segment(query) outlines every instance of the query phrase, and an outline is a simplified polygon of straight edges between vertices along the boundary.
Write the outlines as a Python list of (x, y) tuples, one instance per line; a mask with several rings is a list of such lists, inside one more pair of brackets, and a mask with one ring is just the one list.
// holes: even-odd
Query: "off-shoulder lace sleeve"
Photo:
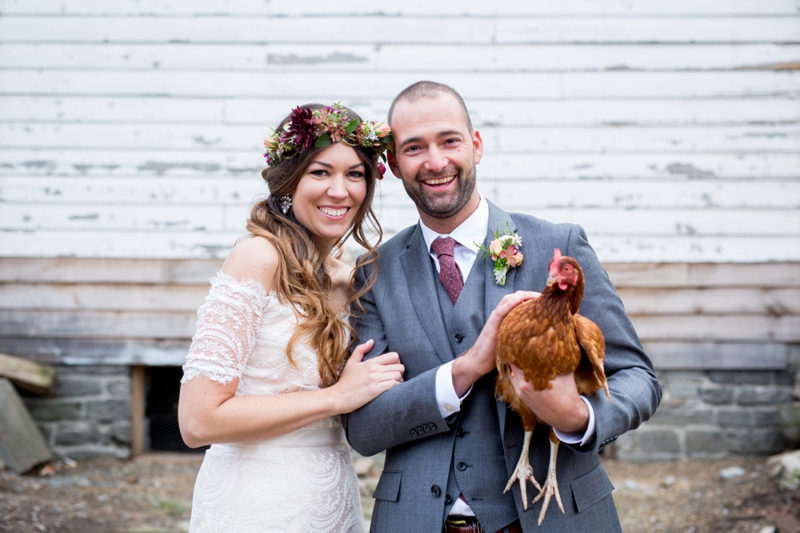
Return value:
[(268, 300), (268, 296), (262, 286), (254, 280), (241, 281), (220, 271), (211, 281), (211, 289), (203, 305), (197, 310), (198, 319), (194, 336), (183, 369), (182, 384), (201, 375), (223, 385), (241, 376), (248, 359), (253, 349), (263, 310)]

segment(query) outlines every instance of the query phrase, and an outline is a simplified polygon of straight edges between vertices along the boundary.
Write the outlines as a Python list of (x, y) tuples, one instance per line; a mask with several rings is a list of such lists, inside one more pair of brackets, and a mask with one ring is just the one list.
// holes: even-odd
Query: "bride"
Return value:
[(374, 282), (374, 276), (356, 295), (351, 289), (351, 268), (336, 258), (339, 248), (349, 235), (368, 250), (357, 266), (376, 261), (376, 252), (364, 233), (369, 222), (381, 234), (371, 206), (375, 185), (384, 170), (378, 159), (390, 140), (388, 126), (363, 121), (351, 110), (336, 104), (330, 107), (313, 104), (296, 108), (265, 142), (267, 167), (261, 172), (271, 195), (254, 205), (246, 227), (252, 237), (238, 242), (211, 283), (210, 293), (198, 311), (197, 329), (185, 363), (179, 405), (179, 422), (184, 441), (192, 448), (210, 444), (195, 484), (190, 532), (362, 532), (364, 528), (357, 481), (338, 415), (355, 410), (402, 381), (403, 368), (394, 352), (363, 362), (362, 357), (373, 347), (371, 339), (362, 343), (347, 357), (353, 333), (347, 321), (348, 309)]

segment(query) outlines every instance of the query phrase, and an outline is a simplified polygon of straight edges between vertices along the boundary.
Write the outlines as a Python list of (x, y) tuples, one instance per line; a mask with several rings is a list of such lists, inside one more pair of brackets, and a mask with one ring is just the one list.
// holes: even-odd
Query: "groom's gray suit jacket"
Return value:
[[(418, 225), (405, 229), (379, 248), (379, 279), (362, 301), (366, 311), (355, 323), (360, 343), (372, 338), (376, 342), (368, 357), (394, 350), (405, 366), (405, 381), (343, 419), (348, 440), (359, 453), (368, 456), (387, 449), (385, 467), (374, 495), (376, 501), (371, 524), (371, 532), (439, 532), (454, 500), (462, 492), (485, 530), (493, 533), (519, 517), (525, 532), (620, 532), (620, 526), (611, 494), (613, 487), (599, 462), (598, 451), (626, 431), (637, 427), (654, 413), (662, 395), (653, 369), (609, 279), (579, 226), (551, 223), (525, 215), (507, 213), (490, 203), (489, 231), (484, 245), (493, 240), (492, 229), (508, 227), (522, 238), (523, 264), (509, 272), (504, 288), (494, 283), (491, 259), (477, 258), (455, 307), (447, 300)], [(584, 447), (560, 445), (557, 466), (559, 487), (566, 513), (562, 514), (553, 501), (541, 526), (536, 527), (541, 501), (524, 512), (518, 483), (504, 496), (503, 489), (520, 455), (523, 433), (519, 417), (494, 397), (495, 370), (478, 381), (462, 404), (460, 413), (443, 420), (435, 398), (435, 370), (467, 350), (478, 337), (486, 320), (503, 296), (518, 290), (543, 290), (554, 248), (578, 260), (585, 272), (586, 288), (580, 313), (598, 323), (606, 338), (605, 365), (612, 401), (607, 402), (603, 393), (589, 397), (596, 416), (596, 438)], [(543, 480), (549, 460), (548, 427), (539, 425), (531, 443), (530, 461), (537, 479)], [(357, 283), (364, 283), (365, 271), (357, 273)], [(537, 492), (529, 485), (529, 498)]]

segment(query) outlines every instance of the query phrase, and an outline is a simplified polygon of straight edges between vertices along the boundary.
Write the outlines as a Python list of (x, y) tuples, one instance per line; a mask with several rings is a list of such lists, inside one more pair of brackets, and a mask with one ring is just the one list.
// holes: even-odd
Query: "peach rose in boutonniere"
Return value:
[(488, 247), (478, 243), (478, 245), (484, 257), (490, 257), (494, 262), (494, 268), (493, 270), (496, 283), (501, 286), (505, 285), (506, 277), (509, 270), (520, 265), (523, 259), (523, 255), (520, 251), (521, 243), (521, 237), (514, 232), (509, 231), (507, 222), (506, 227), (501, 235), (500, 229), (494, 231), (495, 240), (490, 243)]

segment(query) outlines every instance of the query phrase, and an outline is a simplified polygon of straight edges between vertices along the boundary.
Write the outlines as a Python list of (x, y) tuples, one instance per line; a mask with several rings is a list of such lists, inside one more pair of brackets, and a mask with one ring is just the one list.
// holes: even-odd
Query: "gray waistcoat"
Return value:
[[(463, 494), (485, 531), (497, 531), (518, 518), (511, 491), (505, 495), (497, 487), (497, 474), (507, 472), (500, 434), (494, 390), (495, 372), (491, 372), (479, 380), (463, 403), (455, 423), (451, 423), (454, 444), (453, 453), (446, 493), (452, 502), (444, 508), (447, 515), (459, 494)], [(449, 342), (455, 356), (459, 356), (475, 343), (485, 323), (484, 310), (484, 270), (476, 261), (454, 306), (437, 277), (437, 294)]]

